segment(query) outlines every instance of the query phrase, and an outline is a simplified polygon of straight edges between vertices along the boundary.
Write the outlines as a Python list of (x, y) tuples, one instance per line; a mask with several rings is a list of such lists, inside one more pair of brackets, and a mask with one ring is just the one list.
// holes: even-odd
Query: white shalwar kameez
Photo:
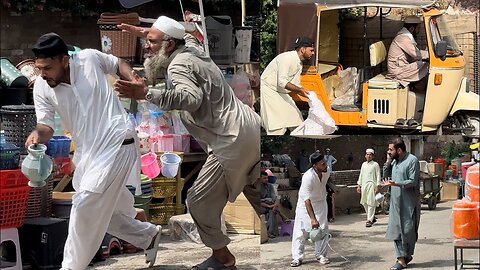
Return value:
[[(308, 234), (311, 229), (311, 221), (306, 208), (305, 201), (310, 199), (316, 219), (319, 223), (319, 227), (323, 230), (328, 230), (328, 224), (327, 217), (328, 209), (326, 199), (327, 194), (326, 187), (327, 181), (330, 175), (330, 169), (327, 173), (322, 173), (322, 181), (312, 167), (303, 174), (301, 186), (299, 191), (292, 240), (292, 259), (302, 261), (304, 257), (304, 250), (305, 240), (308, 239)], [(330, 237), (327, 235), (321, 240), (315, 242), (315, 257), (318, 258), (322, 255), (327, 256), (327, 248)]]
[(357, 183), (361, 188), (361, 199), (360, 203), (364, 206), (367, 216), (367, 221), (373, 221), (375, 214), (377, 203), (375, 199), (375, 188), (381, 184), (380, 168), (377, 162), (372, 160), (370, 161), (366, 161), (362, 164), (359, 177)]
[(79, 270), (85, 269), (100, 246), (106, 232), (126, 241), (138, 247), (146, 249), (157, 232), (156, 227), (149, 223), (135, 220), (134, 198), (126, 187), (127, 183), (136, 186), (138, 191), (140, 168), (139, 153), (135, 143), (122, 145), (125, 139), (136, 138), (135, 131), (129, 128), (127, 115), (120, 101), (107, 81), (106, 74), (116, 74), (118, 69), (118, 58), (88, 48), (70, 57), (70, 84), (62, 83), (52, 88), (39, 76), (36, 81), (33, 89), (36, 114), (38, 123), (54, 128), (54, 116), (55, 110), (60, 116), (64, 127), (70, 131), (76, 146), (73, 161), (75, 168), (73, 186), (76, 192), (72, 199), (68, 237), (65, 245), (62, 269)]
[(286, 128), (298, 127), (303, 121), (303, 117), (300, 111), (297, 107), (292, 97), (289, 95), (290, 91), (284, 88), (289, 82), (300, 87), (300, 77), (302, 70), (302, 63), (298, 55), (297, 51), (293, 50), (279, 54), (266, 67), (261, 76), (260, 96), (261, 108), (261, 116), (264, 127), (268, 135), (282, 135), (286, 132)]

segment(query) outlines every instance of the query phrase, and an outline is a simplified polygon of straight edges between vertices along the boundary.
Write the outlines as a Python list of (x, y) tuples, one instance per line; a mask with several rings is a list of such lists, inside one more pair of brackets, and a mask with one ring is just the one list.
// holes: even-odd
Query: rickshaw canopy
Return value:
[[(401, 8), (424, 9), (431, 7), (436, 3), (436, 0), (409, 0), (395, 1), (379, 0), (375, 1), (369, 0), (362, 1), (362, 0), (349, 1), (345, 0), (278, 0), (278, 19), (277, 42), (277, 52), (279, 53), (293, 49), (292, 47), (294, 39), (300, 36), (306, 36), (318, 41), (316, 44), (317, 49), (328, 47), (335, 47), (338, 38), (335, 34), (338, 22), (337, 10), (349, 8), (370, 7), (395, 8)], [(324, 54), (328, 55), (327, 60), (334, 61), (334, 56), (339, 53), (330, 50)], [(319, 25), (318, 16), (322, 11), (320, 18), (321, 22)], [(318, 29), (320, 24), (323, 26)], [(318, 38), (319, 34), (320, 40)]]

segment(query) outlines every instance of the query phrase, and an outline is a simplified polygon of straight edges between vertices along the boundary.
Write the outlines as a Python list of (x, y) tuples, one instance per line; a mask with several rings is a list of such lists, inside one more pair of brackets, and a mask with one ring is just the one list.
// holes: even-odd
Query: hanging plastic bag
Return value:
[(174, 134), (189, 134), (188, 130), (186, 129), (181, 120), (179, 111), (173, 110), (175, 111), (171, 111), (171, 119), (173, 124), (173, 128)]
[(310, 107), (308, 116), (306, 120), (301, 124), (293, 131), (292, 130), (291, 135), (326, 135), (335, 132), (337, 128), (333, 119), (326, 110), (323, 104), (317, 97), (315, 92), (311, 91), (308, 94), (309, 99), (308, 103)]
[(250, 81), (248, 74), (244, 71), (240, 70), (235, 73), (235, 74), (229, 84), (232, 88), (237, 98), (241, 100), (244, 104), (246, 104), (251, 107), (253, 106), (252, 92), (251, 88)]

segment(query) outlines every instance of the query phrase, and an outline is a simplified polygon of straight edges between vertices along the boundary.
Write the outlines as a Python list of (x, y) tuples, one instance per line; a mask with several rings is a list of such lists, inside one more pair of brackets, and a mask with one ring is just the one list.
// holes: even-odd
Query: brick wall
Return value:
[(360, 170), (344, 170), (342, 171), (333, 171), (331, 175), (331, 179), (335, 185), (345, 185), (349, 186), (352, 185), (356, 185), (360, 172)]
[(1, 44), (0, 55), (9, 59), (15, 65), (24, 60), (33, 57), (31, 49), (38, 37), (45, 33), (51, 32), (55, 32), (62, 36), (67, 42), (82, 48), (93, 48), (100, 49), (100, 43), (98, 26), (96, 17), (87, 17), (83, 18), (79, 17), (64, 16), (60, 13), (41, 13), (35, 14), (13, 15), (2, 9), (1, 14)]

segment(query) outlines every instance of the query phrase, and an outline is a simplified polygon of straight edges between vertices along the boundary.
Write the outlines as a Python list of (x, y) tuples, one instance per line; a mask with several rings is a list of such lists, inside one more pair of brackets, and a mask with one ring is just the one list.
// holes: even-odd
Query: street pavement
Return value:
[[(365, 213), (353, 213), (349, 215), (337, 215), (335, 222), (329, 225), (333, 237), (330, 243), (331, 248), (328, 253), (331, 263), (325, 266), (321, 265), (314, 259), (312, 244), (306, 244), (304, 264), (295, 269), (388, 269), (395, 263), (393, 242), (384, 238), (389, 216), (381, 214), (377, 216), (378, 221), (370, 228), (365, 227)], [(419, 233), (419, 239), (417, 243), (413, 261), (408, 265), (408, 269), (454, 269), (454, 255), (453, 242), (451, 234), (451, 213), (453, 202), (440, 202), (435, 210), (429, 210), (426, 206), (422, 207), (422, 212)], [(229, 246), (237, 259), (237, 268), (249, 270), (254, 269), (267, 269), (271, 270), (290, 269), (289, 264), (291, 260), (291, 238), (287, 236), (270, 239), (267, 243), (259, 245), (259, 236), (253, 235), (231, 235), (232, 242)], [(210, 250), (203, 246), (192, 242), (180, 242), (170, 240), (168, 236), (164, 236), (161, 241), (155, 270), (166, 269), (170, 270), (177, 269), (181, 270), (190, 268), (210, 255)], [(133, 254), (115, 255), (102, 262), (97, 263), (88, 269), (146, 269), (143, 252)], [(478, 262), (480, 258), (479, 250), (465, 250), (464, 255), (466, 262)]]

